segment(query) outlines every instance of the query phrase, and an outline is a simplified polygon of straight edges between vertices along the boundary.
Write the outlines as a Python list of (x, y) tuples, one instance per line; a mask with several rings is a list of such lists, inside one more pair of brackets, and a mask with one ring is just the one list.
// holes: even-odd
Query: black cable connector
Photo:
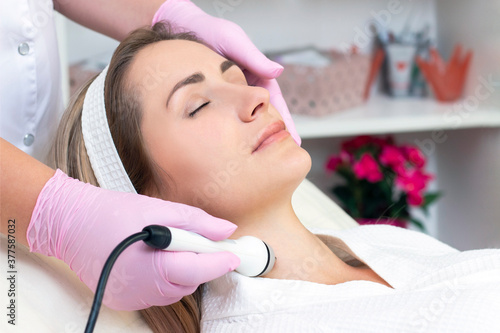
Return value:
[(142, 230), (149, 233), (151, 237), (149, 237), (143, 241), (148, 245), (156, 249), (163, 249), (167, 248), (170, 244), (172, 239), (171, 231), (167, 227), (158, 225), (149, 225)]
[(85, 329), (85, 333), (92, 333), (94, 329), (102, 302), (106, 285), (112, 268), (119, 255), (128, 247), (139, 240), (143, 240), (148, 245), (156, 249), (164, 249), (171, 243), (171, 232), (167, 227), (158, 225), (151, 225), (146, 227), (140, 232), (132, 235), (128, 237), (115, 247), (109, 256), (104, 266), (98, 282), (91, 310), (89, 316), (87, 324)]

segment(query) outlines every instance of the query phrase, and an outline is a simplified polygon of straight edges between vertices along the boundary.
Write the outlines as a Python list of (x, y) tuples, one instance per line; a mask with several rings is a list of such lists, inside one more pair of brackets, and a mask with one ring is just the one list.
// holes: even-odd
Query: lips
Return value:
[[(267, 145), (275, 141), (279, 140), (280, 136), (288, 135), (288, 131), (287, 133), (285, 123), (280, 120), (270, 124), (266, 127), (259, 133), (258, 138), (254, 146), (252, 153), (253, 153)], [(282, 134), (283, 130), (285, 133)]]

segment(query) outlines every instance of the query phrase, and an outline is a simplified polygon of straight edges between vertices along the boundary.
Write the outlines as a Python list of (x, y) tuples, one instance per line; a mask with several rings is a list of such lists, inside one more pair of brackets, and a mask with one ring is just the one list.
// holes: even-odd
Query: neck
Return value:
[(340, 259), (317, 237), (304, 227), (293, 211), (290, 200), (280, 205), (275, 205), (244, 216), (233, 221), (239, 226), (231, 238), (238, 238), (245, 235), (258, 237), (272, 247), (277, 258), (274, 268), (265, 277), (270, 278), (300, 280), (326, 284), (335, 284), (347, 281), (347, 276), (354, 268), (346, 264)]

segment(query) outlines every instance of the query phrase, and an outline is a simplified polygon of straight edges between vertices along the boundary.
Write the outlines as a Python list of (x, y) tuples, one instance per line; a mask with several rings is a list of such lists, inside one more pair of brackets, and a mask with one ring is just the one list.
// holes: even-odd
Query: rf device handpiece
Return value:
[(220, 241), (213, 241), (193, 232), (183, 230), (171, 227), (166, 227), (161, 226), (165, 233), (163, 244), (150, 245), (156, 248), (160, 248), (167, 251), (183, 251), (199, 253), (209, 253), (227, 251), (239, 256), (240, 264), (235, 270), (240, 274), (251, 277), (256, 277), (265, 275), (271, 271), (275, 263), (275, 256), (271, 247), (263, 241), (253, 236), (244, 236), (236, 240), (228, 239)]

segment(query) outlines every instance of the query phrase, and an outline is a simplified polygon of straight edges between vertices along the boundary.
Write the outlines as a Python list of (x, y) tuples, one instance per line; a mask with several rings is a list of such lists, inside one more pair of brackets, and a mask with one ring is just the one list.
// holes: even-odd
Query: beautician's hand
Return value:
[[(200, 209), (134, 194), (109, 191), (73, 179), (58, 170), (43, 188), (38, 198), (27, 233), (28, 243), (31, 251), (56, 257), (66, 262), (85, 284), (95, 292), (99, 276), (106, 260), (114, 247), (127, 237), (142, 230), (147, 225), (156, 224), (174, 227), (196, 232), (214, 240), (222, 240), (231, 235), (237, 226), (232, 223), (212, 217)], [(200, 284), (216, 278), (236, 268), (239, 264), (238, 257), (228, 252), (201, 254), (182, 252), (167, 252), (150, 248), (143, 242), (138, 242), (126, 249), (118, 258), (111, 272), (104, 296), (104, 304), (116, 310), (138, 310), (154, 305), (167, 305), (178, 301), (181, 297), (193, 293)]]
[(187, 30), (193, 32), (220, 54), (236, 62), (245, 72), (249, 83), (267, 88), (270, 92), (270, 102), (275, 106), (282, 116), (289, 132), (300, 146), (301, 141), (275, 78), (281, 74), (283, 67), (267, 58), (259, 51), (240, 27), (234, 23), (226, 20), (208, 15), (190, 1), (186, 0), (166, 0), (153, 17), (153, 24), (161, 20), (168, 21), (176, 31)]

